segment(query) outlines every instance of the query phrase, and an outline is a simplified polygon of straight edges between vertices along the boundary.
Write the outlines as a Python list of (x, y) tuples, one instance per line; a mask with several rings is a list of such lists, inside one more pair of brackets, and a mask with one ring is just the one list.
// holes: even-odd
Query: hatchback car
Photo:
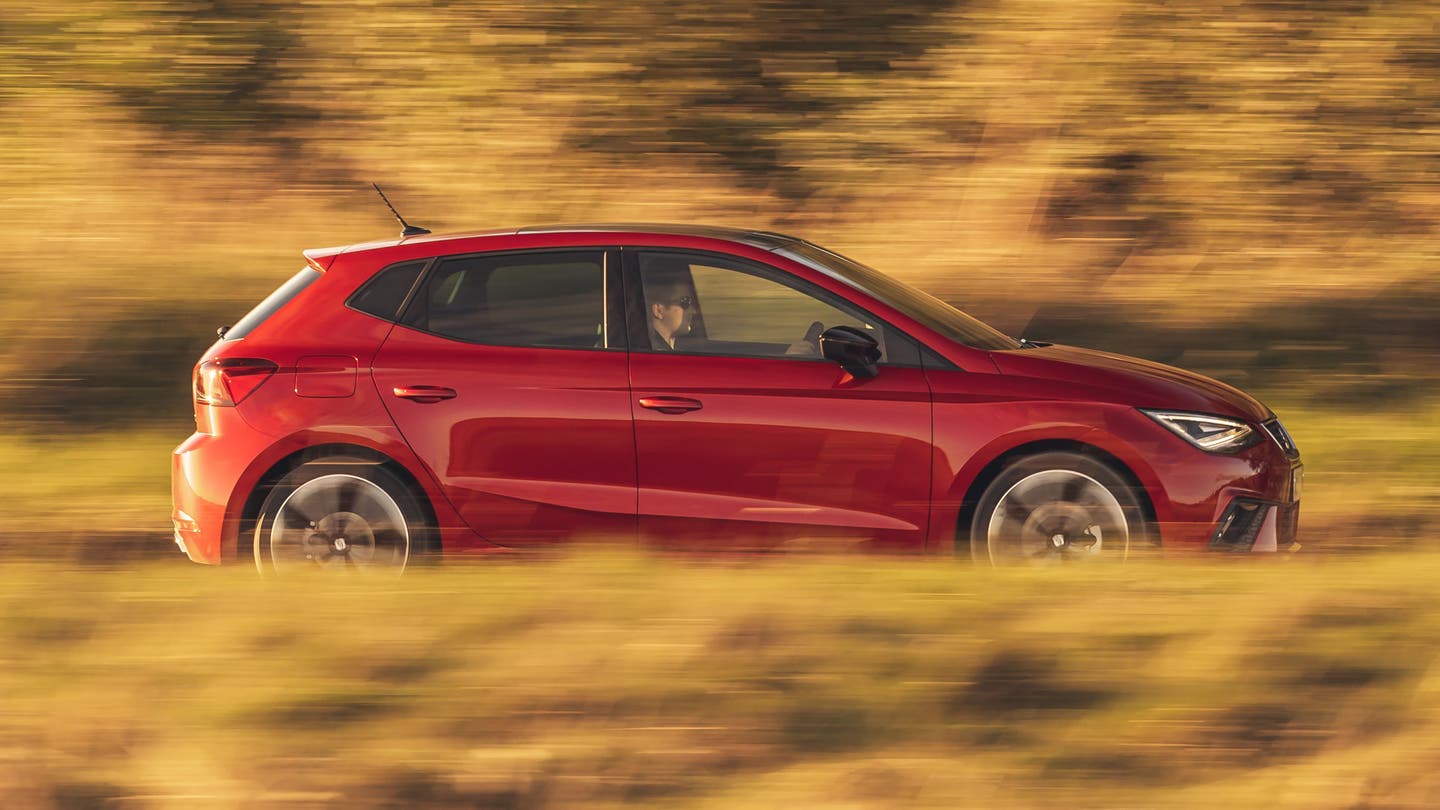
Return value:
[(1272, 551), (1294, 543), (1302, 472), (1298, 451), (1274, 414), (1250, 396), (1206, 377), (1134, 358), (1012, 339), (923, 292), (802, 239), (767, 232), (700, 227), (600, 225), (417, 237), (305, 252), (306, 265), (211, 345), (193, 371), (196, 432), (173, 452), (174, 539), (192, 561), (210, 564), (245, 561), (275, 573), (314, 568), (397, 571), (424, 559), (543, 548), (579, 539), (632, 542), (659, 549), (752, 551), (865, 549), (897, 554), (956, 553), (994, 564), (1118, 560), (1149, 550)]

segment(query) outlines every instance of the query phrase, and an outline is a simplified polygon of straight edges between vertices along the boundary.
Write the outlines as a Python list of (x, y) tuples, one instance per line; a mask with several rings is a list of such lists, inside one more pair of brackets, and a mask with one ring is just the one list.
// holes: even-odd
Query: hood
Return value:
[(1200, 412), (1236, 417), (1258, 422), (1268, 419), (1271, 413), (1262, 403), (1240, 390), (1200, 374), (1138, 358), (1061, 345), (990, 353), (998, 370), (1005, 374), (1063, 382), (1093, 391), (1098, 397), (1136, 407)]

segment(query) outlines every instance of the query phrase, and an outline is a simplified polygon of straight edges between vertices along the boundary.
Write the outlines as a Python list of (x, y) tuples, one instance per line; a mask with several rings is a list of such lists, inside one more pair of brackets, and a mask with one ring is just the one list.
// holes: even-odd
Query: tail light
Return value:
[(276, 372), (278, 368), (277, 364), (268, 360), (249, 358), (224, 358), (208, 360), (197, 366), (194, 375), (194, 390), (195, 400), (198, 404), (217, 406), (233, 406), (242, 401)]

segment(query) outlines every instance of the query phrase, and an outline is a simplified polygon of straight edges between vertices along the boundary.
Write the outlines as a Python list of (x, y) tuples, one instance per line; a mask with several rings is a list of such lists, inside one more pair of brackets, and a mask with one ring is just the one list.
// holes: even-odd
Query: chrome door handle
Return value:
[(681, 397), (660, 396), (643, 397), (638, 400), (640, 406), (649, 409), (658, 411), (665, 414), (679, 414), (687, 412), (700, 410), (703, 406), (699, 400)]
[(409, 399), (418, 403), (429, 404), (457, 397), (457, 392), (453, 389), (439, 386), (421, 385), (413, 385), (411, 386), (394, 387), (393, 392), (396, 397)]

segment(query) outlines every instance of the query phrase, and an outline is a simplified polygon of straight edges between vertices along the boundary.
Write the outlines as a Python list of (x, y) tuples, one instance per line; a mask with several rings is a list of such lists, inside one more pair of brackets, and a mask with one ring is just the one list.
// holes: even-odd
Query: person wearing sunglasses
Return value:
[(689, 333), (691, 326), (691, 311), (694, 305), (694, 296), (688, 285), (677, 280), (647, 285), (646, 296), (652, 350), (663, 352), (675, 352), (675, 338)]

